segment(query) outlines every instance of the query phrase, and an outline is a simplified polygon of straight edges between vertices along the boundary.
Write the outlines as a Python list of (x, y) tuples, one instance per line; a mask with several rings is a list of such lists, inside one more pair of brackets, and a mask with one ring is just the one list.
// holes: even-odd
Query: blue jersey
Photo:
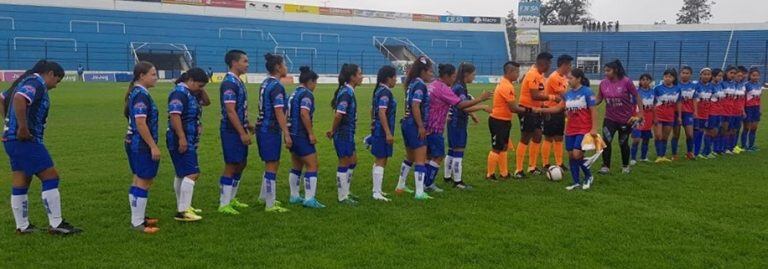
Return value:
[(239, 120), (243, 127), (246, 128), (249, 126), (247, 111), (247, 92), (244, 83), (233, 73), (229, 72), (224, 78), (220, 88), (221, 120), (221, 130), (235, 132), (236, 130), (228, 119), (227, 115), (226, 104), (230, 103), (235, 105), (236, 113)]
[(288, 121), (290, 134), (294, 136), (308, 137), (309, 135), (307, 130), (303, 123), (301, 116), (302, 110), (306, 110), (309, 112), (310, 120), (312, 121), (314, 117), (315, 107), (314, 95), (310, 90), (304, 87), (298, 87), (290, 97), (288, 103)]
[[(15, 95), (19, 95), (25, 98), (28, 106), (26, 112), (28, 129), (32, 137), (34, 142), (42, 144), (46, 122), (50, 106), (50, 100), (47, 92), (48, 90), (44, 80), (39, 74), (34, 74), (22, 79), (15, 89)], [(3, 141), (15, 141), (19, 126), (17, 120), (14, 108), (14, 102), (11, 100), (7, 109), (8, 112), (5, 119), (6, 125), (3, 136)], [(12, 98), (9, 95), (5, 98)]]
[(641, 100), (642, 98), (642, 102), (641, 104), (644, 111), (649, 110), (653, 110), (653, 109), (655, 105), (655, 91), (652, 89), (648, 89), (638, 88), (638, 95), (639, 93)]
[(256, 125), (260, 132), (280, 132), (280, 127), (276, 118), (275, 109), (282, 109), (285, 114), (286, 110), (285, 103), (286, 92), (284, 87), (277, 78), (269, 77), (261, 83), (259, 106), (259, 116)]
[[(448, 125), (464, 129), (467, 128), (469, 118), (469, 114), (455, 105), (450, 108), (449, 115), (449, 120)], [(472, 96), (468, 92), (465, 84), (461, 83), (456, 83), (452, 88), (454, 94), (460, 98), (461, 102), (472, 100)]]
[(354, 90), (351, 86), (347, 84), (341, 88), (336, 96), (336, 108), (335, 106), (336, 113), (339, 113), (343, 115), (334, 135), (340, 138), (350, 139), (354, 137), (356, 128), (357, 114), (357, 108)]
[(155, 103), (154, 102), (147, 89), (137, 84), (130, 92), (127, 105), (129, 109), (128, 118), (128, 130), (126, 135), (125, 142), (130, 144), (131, 150), (135, 152), (145, 152), (149, 151), (149, 147), (145, 141), (140, 136), (136, 123), (136, 118), (145, 118), (148, 127), (151, 135), (155, 143), (157, 143), (158, 137), (158, 111)]
[(426, 84), (421, 78), (417, 78), (409, 84), (406, 94), (406, 99), (405, 112), (404, 119), (411, 119), (412, 106), (414, 102), (419, 103), (420, 110), (422, 123), (426, 126), (428, 118), (430, 97), (429, 98), (428, 89)]
[(371, 117), (371, 135), (381, 137), (386, 136), (378, 114), (381, 109), (385, 109), (388, 126), (390, 129), (390, 135), (394, 134), (394, 128), (396, 113), (397, 102), (394, 99), (391, 89), (385, 85), (379, 85), (374, 92), (372, 102)]
[(178, 146), (178, 137), (171, 123), (170, 118), (171, 114), (178, 114), (181, 118), (183, 130), (190, 149), (195, 150), (199, 141), (199, 137), (201, 132), (201, 127), (202, 108), (197, 98), (192, 94), (184, 83), (178, 83), (169, 95), (168, 102), (168, 109), (169, 117), (167, 133), (167, 147), (174, 151)]

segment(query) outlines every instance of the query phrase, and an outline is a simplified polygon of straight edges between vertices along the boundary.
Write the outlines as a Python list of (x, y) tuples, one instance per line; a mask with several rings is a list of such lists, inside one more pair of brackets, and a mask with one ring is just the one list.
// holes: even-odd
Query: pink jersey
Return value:
[(448, 113), (451, 107), (461, 102), (461, 99), (453, 92), (451, 88), (442, 81), (438, 79), (428, 85), (430, 104), (428, 115), (427, 131), (433, 133), (442, 133), (445, 127), (448, 116)]

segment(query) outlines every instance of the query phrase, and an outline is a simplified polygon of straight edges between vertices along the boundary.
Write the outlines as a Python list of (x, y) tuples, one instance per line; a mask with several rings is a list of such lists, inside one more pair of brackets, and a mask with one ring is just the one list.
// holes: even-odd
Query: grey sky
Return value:
[[(333, 0), (272, 0), (278, 2), (302, 4), (351, 8), (434, 14), (446, 14), (446, 11), (459, 15), (505, 16), (510, 9), (516, 9), (518, 0), (451, 0), (447, 1), (423, 0)], [(656, 21), (666, 20), (668, 22), (675, 22), (676, 14), (682, 5), (683, 0), (592, 0), (591, 14), (595, 19), (609, 21), (619, 20), (626, 24), (650, 24)], [(727, 23), (768, 22), (768, 0), (716, 0), (717, 3), (713, 9), (713, 18), (710, 23)]]

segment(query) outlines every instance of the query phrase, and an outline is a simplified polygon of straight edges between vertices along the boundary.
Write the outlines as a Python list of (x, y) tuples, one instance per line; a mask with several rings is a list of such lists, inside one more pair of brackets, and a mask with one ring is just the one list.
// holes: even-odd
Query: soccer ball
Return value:
[(563, 176), (563, 170), (558, 166), (553, 165), (548, 168), (546, 175), (549, 180), (553, 181), (557, 181), (562, 180)]

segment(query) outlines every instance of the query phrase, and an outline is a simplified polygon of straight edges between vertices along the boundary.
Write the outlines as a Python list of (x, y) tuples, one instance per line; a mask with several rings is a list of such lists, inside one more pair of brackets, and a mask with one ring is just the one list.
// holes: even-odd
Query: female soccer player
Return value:
[(759, 149), (755, 146), (756, 133), (761, 117), (761, 109), (760, 111), (761, 102), (762, 86), (760, 83), (761, 74), (758, 68), (752, 68), (749, 72), (749, 82), (746, 86), (747, 91), (746, 95), (745, 110), (745, 129), (741, 137), (742, 147), (748, 151), (755, 151)]
[(287, 75), (287, 69), (283, 57), (278, 55), (268, 53), (264, 55), (265, 61), (265, 66), (270, 76), (261, 83), (259, 106), (259, 116), (255, 128), (256, 138), (259, 148), (259, 153), (260, 157), (265, 164), (265, 170), (263, 178), (260, 198), (265, 201), (265, 211), (279, 213), (286, 212), (289, 210), (276, 203), (276, 184), (281, 152), (281, 145), (283, 141), (289, 150), (292, 146), (292, 140), (288, 129), (286, 115), (286, 92), (284, 87), (279, 80)]
[(702, 154), (702, 142), (706, 140), (704, 148), (711, 146), (711, 140), (705, 139), (704, 135), (708, 120), (710, 116), (711, 100), (714, 87), (712, 83), (712, 70), (709, 68), (703, 68), (700, 72), (699, 82), (696, 85), (696, 92), (694, 102), (696, 109), (694, 128), (694, 153), (698, 159), (707, 159), (706, 154)]
[(239, 214), (236, 208), (246, 208), (250, 205), (239, 202), (236, 196), (242, 174), (247, 164), (248, 147), (251, 143), (251, 137), (248, 133), (253, 130), (248, 121), (247, 98), (247, 91), (244, 83), (239, 77), (248, 71), (249, 59), (245, 52), (238, 50), (230, 50), (224, 57), (229, 71), (224, 78), (220, 88), (221, 121), (220, 133), (225, 166), (220, 179), (220, 202), (218, 211), (225, 214), (235, 215)]
[(681, 120), (680, 112), (682, 108), (680, 88), (678, 87), (677, 72), (673, 69), (667, 69), (663, 75), (663, 83), (655, 87), (654, 92), (656, 100), (655, 111), (656, 127), (655, 140), (655, 144), (657, 155), (656, 163), (668, 162), (672, 161), (666, 155), (666, 149), (670, 134), (673, 128), (675, 120)]
[[(552, 114), (565, 109), (568, 119), (566, 126), (565, 135), (566, 148), (569, 153), (570, 157), (569, 163), (573, 181), (572, 185), (565, 188), (570, 191), (580, 188), (585, 190), (589, 189), (594, 179), (588, 167), (584, 165), (585, 160), (581, 148), (582, 142), (585, 136), (589, 135), (596, 138), (598, 122), (595, 97), (589, 87), (590, 83), (581, 69), (574, 69), (568, 79), (568, 84), (571, 89), (566, 92), (564, 98), (564, 104), (560, 104), (556, 107), (546, 108), (540, 111)], [(581, 184), (580, 175), (580, 171), (584, 172), (585, 176), (584, 185)]]
[(158, 135), (158, 110), (149, 92), (150, 88), (154, 87), (157, 81), (157, 72), (154, 66), (148, 62), (139, 62), (133, 69), (133, 79), (126, 94), (124, 114), (128, 121), (128, 131), (125, 138), (125, 148), (133, 175), (133, 181), (129, 194), (129, 202), (131, 209), (131, 224), (134, 229), (144, 233), (153, 234), (159, 231), (157, 224), (158, 220), (154, 218), (147, 218), (145, 214), (148, 201), (148, 192), (158, 171), (160, 156), (160, 151), (157, 145)]
[(596, 100), (596, 106), (605, 101), (606, 105), (605, 112), (605, 118), (603, 122), (603, 137), (607, 146), (602, 153), (603, 166), (599, 172), (603, 174), (609, 173), (611, 164), (612, 148), (612, 141), (618, 131), (618, 140), (620, 145), (623, 169), (622, 167), (622, 173), (630, 173), (629, 162), (630, 152), (629, 139), (635, 122), (640, 119), (636, 114), (643, 109), (641, 103), (634, 101), (642, 99), (633, 83), (626, 74), (625, 70), (622, 64), (619, 60), (615, 60), (605, 65), (605, 78), (600, 84)]
[(177, 201), (177, 213), (175, 217), (176, 221), (198, 221), (202, 219), (191, 205), (195, 183), (200, 175), (197, 152), (201, 129), (202, 106), (210, 106), (210, 101), (204, 88), (210, 79), (202, 68), (192, 68), (183, 74), (176, 82), (175, 88), (170, 92), (168, 100), (168, 112), (169, 116), (168, 129), (166, 136), (166, 142), (175, 170), (174, 188)]
[(532, 109), (519, 106), (515, 99), (515, 87), (514, 82), (518, 79), (520, 71), (520, 66), (517, 62), (508, 61), (503, 66), (504, 75), (496, 87), (494, 91), (492, 110), (489, 116), (488, 121), (492, 148), (487, 157), (487, 166), (486, 179), (494, 181), (497, 180), (496, 173), (497, 165), (499, 170), (499, 176), (503, 179), (507, 179), (510, 177), (508, 169), (508, 148), (511, 144), (509, 137), (512, 124), (511, 121), (514, 113), (533, 113)]
[(52, 61), (41, 60), (14, 81), (5, 96), (3, 105), (6, 125), (3, 134), (3, 143), (9, 158), (12, 174), (11, 207), (15, 221), (17, 234), (29, 234), (37, 231), (36, 227), (29, 222), (28, 215), (28, 190), (33, 176), (37, 176), (42, 181), (41, 194), (49, 222), (48, 233), (65, 235), (80, 233), (82, 230), (71, 225), (62, 218), (59, 186), (59, 176), (48, 151), (43, 142), (44, 131), (50, 106), (48, 91), (55, 89), (65, 75), (63, 68), (57, 63)]
[(653, 80), (650, 74), (647, 73), (640, 76), (639, 83), (640, 87), (638, 91), (641, 97), (642, 110), (640, 114), (641, 118), (639, 122), (635, 124), (632, 133), (631, 160), (630, 165), (637, 165), (637, 156), (638, 148), (642, 142), (641, 150), (641, 160), (644, 162), (651, 162), (648, 158), (649, 141), (652, 137), (652, 133), (654, 122), (654, 110), (655, 100), (654, 91), (651, 85)]
[(378, 70), (376, 84), (372, 99), (371, 114), (371, 134), (366, 144), (370, 145), (370, 150), (375, 159), (372, 172), (372, 196), (374, 200), (389, 202), (390, 200), (382, 190), (384, 172), (388, 159), (392, 157), (393, 151), (395, 119), (397, 103), (394, 98), (391, 89), (396, 85), (397, 79), (397, 70), (393, 67), (388, 65), (382, 67)]
[[(453, 91), (449, 85), (453, 85), (456, 80), (456, 68), (450, 64), (440, 64), (438, 67), (439, 78), (428, 85), (429, 98), (431, 101), (428, 113), (427, 130), (427, 151), (429, 160), (427, 177), (425, 181), (426, 191), (435, 192), (443, 192), (435, 183), (439, 169), (445, 155), (445, 145), (443, 133), (450, 108), (454, 106), (465, 112), (471, 112), (488, 109), (488, 107), (483, 105), (477, 105), (491, 98), (491, 92), (483, 92), (479, 98), (472, 100), (463, 100), (453, 93)], [(466, 189), (466, 184), (462, 184)]]
[(331, 130), (326, 133), (327, 137), (333, 139), (335, 149), (339, 160), (337, 172), (338, 202), (342, 204), (354, 206), (359, 202), (359, 198), (350, 192), (350, 187), (355, 166), (357, 162), (357, 158), (355, 144), (355, 138), (357, 115), (357, 103), (355, 93), (355, 88), (362, 83), (362, 72), (358, 65), (352, 64), (344, 64), (340, 71), (338, 80), (339, 84), (334, 94), (334, 98), (331, 103), (332, 107), (335, 111), (335, 115)]
[[(723, 70), (717, 68), (712, 70), (712, 94), (710, 100), (710, 106), (709, 117), (707, 121), (707, 131), (704, 143), (704, 148), (703, 153), (708, 159), (712, 159), (716, 158), (716, 154), (720, 154), (724, 152), (721, 139), (722, 135), (720, 131), (724, 117), (726, 97), (724, 89), (724, 74)], [(708, 137), (711, 144), (711, 152), (706, 143)]]
[(406, 89), (406, 96), (405, 113), (404, 117), (401, 121), (401, 129), (404, 139), (408, 160), (412, 160), (414, 164), (415, 190), (415, 199), (420, 200), (432, 199), (433, 198), (424, 192), (424, 184), (427, 172), (427, 168), (425, 167), (427, 151), (426, 146), (426, 137), (428, 134), (426, 130), (430, 101), (427, 86), (427, 81), (431, 81), (434, 75), (432, 69), (433, 63), (425, 56), (420, 56), (412, 65), (407, 73), (404, 85)]
[[(289, 175), (290, 197), (290, 203), (295, 204), (300, 203), (309, 208), (322, 208), (326, 207), (315, 198), (318, 176), (318, 160), (315, 146), (317, 140), (313, 130), (313, 117), (315, 109), (315, 101), (313, 93), (315, 90), (319, 76), (307, 66), (302, 66), (300, 69), (299, 81), (300, 85), (289, 98), (288, 103), (288, 118), (290, 135), (293, 143), (290, 149), (292, 156), (293, 167)], [(303, 199), (300, 195), (301, 177), (303, 168), (307, 170), (304, 175), (305, 187), (305, 195)]]
[(725, 72), (725, 78), (722, 82), (723, 92), (725, 93), (725, 97), (722, 101), (722, 113), (723, 115), (721, 124), (721, 128), (718, 139), (719, 147), (721, 153), (732, 155), (733, 153), (730, 147), (731, 136), (732, 134), (731, 129), (733, 113), (733, 108), (737, 84), (737, 75), (738, 71), (736, 67), (730, 65)]
[(739, 135), (744, 124), (745, 114), (745, 109), (747, 90), (747, 85), (749, 82), (749, 70), (743, 66), (738, 66), (737, 80), (734, 94), (733, 107), (733, 113), (730, 125), (731, 133), (729, 143), (730, 141), (729, 147), (734, 154), (739, 154), (745, 150), (738, 146)]
[(696, 85), (692, 81), (692, 68), (688, 66), (683, 66), (680, 71), (679, 76), (679, 81), (678, 86), (681, 93), (681, 101), (682, 107), (680, 119), (682, 119), (681, 123), (676, 121), (673, 129), (671, 146), (672, 160), (676, 160), (677, 158), (679, 136), (681, 132), (681, 128), (684, 128), (686, 139), (686, 159), (691, 160), (695, 159), (694, 151), (693, 134), (694, 116), (697, 108), (694, 104), (694, 102), (696, 91)]

